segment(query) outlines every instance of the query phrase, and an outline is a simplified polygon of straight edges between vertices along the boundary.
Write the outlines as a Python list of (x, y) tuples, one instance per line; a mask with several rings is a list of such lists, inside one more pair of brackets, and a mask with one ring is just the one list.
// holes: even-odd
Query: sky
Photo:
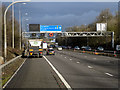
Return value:
[[(75, 26), (79, 26), (83, 24), (89, 24), (95, 21), (96, 17), (97, 16), (99, 15), (101, 11), (107, 8), (109, 8), (114, 15), (115, 11), (118, 11), (118, 3), (116, 2), (31, 2), (24, 5), (22, 3), (18, 4), (15, 5), (15, 15), (18, 20), (19, 7), (20, 5), (20, 9), (22, 14), (22, 18), (23, 28), (26, 29), (27, 25), (25, 24), (34, 24), (51, 25), (61, 25), (63, 26), (63, 30), (68, 27)], [(28, 13), (28, 15), (25, 15), (25, 13)], [(39, 0), (35, 0), (37, 1)], [(29, 20), (26, 20), (27, 19)]]

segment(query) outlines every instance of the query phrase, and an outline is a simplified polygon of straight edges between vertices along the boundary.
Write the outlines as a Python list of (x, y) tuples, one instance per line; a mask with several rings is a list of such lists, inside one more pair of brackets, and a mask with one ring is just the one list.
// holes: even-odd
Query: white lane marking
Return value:
[(26, 59), (24, 61), (14, 74), (12, 76), (3, 87), (4, 89), (14, 77), (16, 75), (23, 65), (25, 63)]
[(52, 64), (45, 56), (43, 56), (47, 62), (52, 68), (56, 73), (64, 84), (68, 90), (72, 90), (71, 86), (68, 84), (68, 83), (59, 72)]
[(87, 56), (83, 56), (86, 58), (87, 58)]
[(61, 56), (62, 56), (62, 55), (61, 54)]
[(109, 73), (105, 73), (106, 75), (113, 76), (113, 75)]
[(71, 58), (70, 60), (72, 60)]
[(95, 60), (98, 58), (93, 58)]
[(81, 62), (76, 62), (79, 63)]
[(66, 58), (66, 57), (65, 56), (65, 58)]
[(88, 66), (89, 69), (90, 67), (90, 69), (94, 67), (90, 66)]

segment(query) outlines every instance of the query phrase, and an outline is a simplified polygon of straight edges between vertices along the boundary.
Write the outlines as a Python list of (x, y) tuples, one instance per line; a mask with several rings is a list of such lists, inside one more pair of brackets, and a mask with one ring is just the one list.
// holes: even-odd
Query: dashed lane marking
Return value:
[(88, 66), (88, 68), (92, 69), (93, 67), (92, 66)]
[(107, 75), (112, 77), (113, 75), (109, 73), (104, 73)]
[(95, 60), (98, 58), (93, 58)]
[(87, 58), (87, 56), (83, 56), (86, 58)]
[(76, 62), (79, 64), (81, 62)]

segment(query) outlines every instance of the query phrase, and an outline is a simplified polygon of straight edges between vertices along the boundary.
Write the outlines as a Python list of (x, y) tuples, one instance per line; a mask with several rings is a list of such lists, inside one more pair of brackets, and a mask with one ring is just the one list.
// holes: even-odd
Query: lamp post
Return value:
[(6, 19), (6, 15), (9, 8), (14, 4), (24, 2), (30, 2), (30, 0), (25, 0), (27, 1), (16, 1), (11, 3), (6, 9), (4, 13), (4, 58), (6, 61), (7, 53), (7, 35), (6, 30), (7, 26), (6, 28), (6, 21), (7, 23)]
[(19, 6), (19, 36), (20, 42), (19, 40), (20, 44), (19, 42), (20, 46), (19, 44), (20, 48), (21, 51), (21, 16), (20, 5)]
[[(21, 45), (22, 47), (22, 35), (21, 32), (22, 34), (21, 22), (22, 24), (21, 19), (22, 18), (21, 11), (21, 6), (19, 4), (19, 45), (20, 51), (22, 49)], [(28, 13), (25, 13), (25, 15), (28, 15)], [(27, 3), (22, 3), (25, 5)]]
[(87, 32), (87, 47), (88, 45), (88, 34), (87, 25), (85, 23), (85, 28)]
[[(102, 17), (105, 18), (106, 25), (107, 25), (107, 15)], [(107, 48), (107, 35), (105, 35), (106, 41), (106, 50)], [(106, 26), (106, 31), (107, 31), (107, 27)]]
[[(24, 31), (25, 33), (26, 29), (26, 26), (25, 28), (26, 24), (26, 21), (30, 19), (26, 19), (22, 17), (24, 16), (28, 16), (28, 13), (26, 12), (23, 14), (21, 14), (21, 21), (22, 19), (21, 23), (22, 21), (21, 27), (22, 25), (21, 35), (21, 41), (23, 42), (24, 39), (25, 41), (24, 34), (22, 32)], [(21, 44), (23, 48), (23, 43), (21, 43)], [(22, 3), (25, 5), (26, 5), (26, 3)], [(28, 26), (28, 25), (27, 24), (27, 26)]]
[[(14, 48), (14, 5), (12, 5), (12, 48)], [(11, 1), (14, 2), (14, 0)]]

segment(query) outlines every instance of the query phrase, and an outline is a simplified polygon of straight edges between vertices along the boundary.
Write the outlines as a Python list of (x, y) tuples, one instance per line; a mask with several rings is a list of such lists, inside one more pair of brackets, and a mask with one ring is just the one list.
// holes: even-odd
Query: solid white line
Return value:
[(52, 64), (45, 56), (43, 56), (47, 62), (52, 68), (56, 73), (64, 84), (68, 90), (72, 90), (71, 86), (70, 86), (60, 73), (58, 71)]
[(88, 68), (94, 68), (92, 66), (88, 66)]
[(13, 78), (18, 72), (21, 68), (25, 62), (27, 60), (25, 59), (24, 61), (14, 74), (12, 76), (3, 87), (4, 89), (6, 87)]
[(106, 75), (113, 76), (113, 75), (109, 73), (105, 73)]
[(65, 58), (66, 58), (66, 57), (65, 56)]
[(72, 60), (71, 58), (70, 60)]

